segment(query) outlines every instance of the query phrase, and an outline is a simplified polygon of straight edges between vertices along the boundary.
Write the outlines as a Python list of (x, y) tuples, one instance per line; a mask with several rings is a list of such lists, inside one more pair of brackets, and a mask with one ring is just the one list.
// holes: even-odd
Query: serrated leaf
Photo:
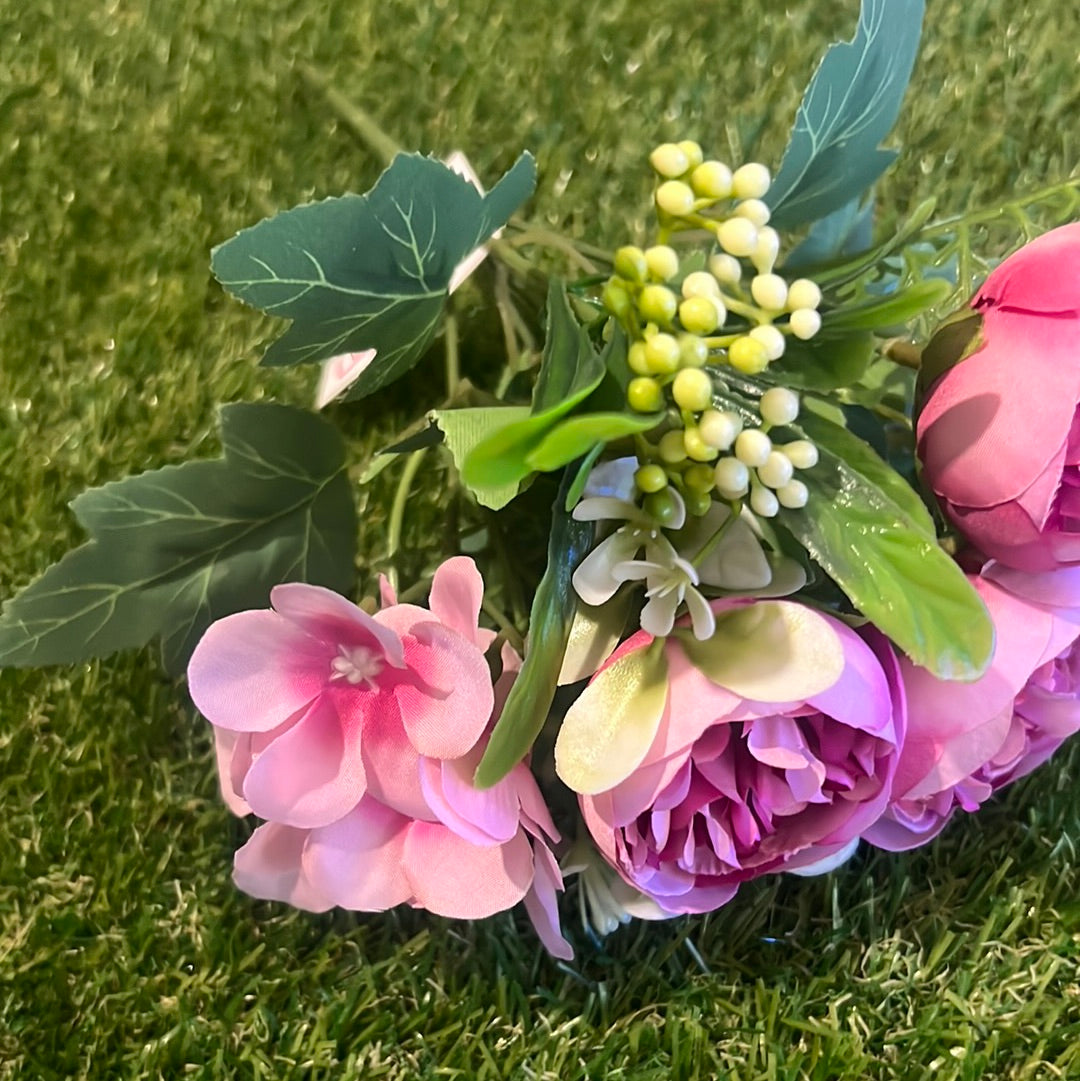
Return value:
[(985, 607), (957, 564), (941, 548), (904, 510), (876, 485), (826, 447), (819, 445), (820, 463), (799, 473), (809, 492), (809, 501), (803, 509), (780, 508), (777, 519), (841, 588), (854, 605), (914, 661), (942, 679), (970, 680), (978, 677), (987, 667), (994, 648), (994, 630)]
[(421, 356), (436, 332), (457, 263), (499, 229), (535, 187), (535, 162), (525, 153), (486, 196), (443, 163), (430, 157), (400, 154), (366, 195), (344, 195), (288, 210), (243, 231), (213, 250), (212, 269), (221, 284), (237, 298), (267, 313), (291, 319), (293, 323), (262, 359), (265, 365), (282, 365), (320, 361), (336, 355), (375, 348), (376, 356), (348, 391), (349, 400), (367, 395), (405, 373)]
[(70, 663), (144, 645), (160, 635), (165, 665), (172, 674), (180, 673), (199, 638), (212, 621), (238, 610), (267, 607), (270, 587), (283, 581), (307, 581), (345, 592), (354, 577), (356, 522), (351, 489), (345, 473), (344, 445), (337, 431), (315, 414), (284, 405), (243, 403), (224, 406), (220, 412), (224, 458), (157, 469), (82, 493), (71, 507), (92, 540), (69, 553), (5, 606), (0, 622), (0, 665), (39, 665)]
[(565, 475), (553, 507), (553, 520), (549, 539), (547, 565), (531, 606), (528, 644), (522, 669), (512, 687), (473, 780), (478, 788), (487, 788), (497, 783), (528, 753), (547, 719), (558, 683), (576, 605), (576, 597), (571, 580), (574, 571), (593, 543), (593, 523), (575, 521), (564, 508), (569, 478)]
[(612, 440), (647, 431), (657, 425), (663, 418), (663, 414), (636, 414), (628, 413), (587, 413), (572, 417), (559, 423), (547, 433), (537, 447), (527, 454), (525, 460), (530, 468), (539, 471), (553, 471), (592, 451), (594, 447)]
[[(460, 475), (468, 454), (494, 431), (528, 416), (529, 407), (485, 407), (479, 408), (433, 410), (429, 415), (444, 435), (446, 444)], [(467, 485), (479, 504), (498, 511), (513, 499), (518, 491), (518, 482), (503, 485)]]
[(924, 8), (924, 0), (863, 0), (856, 35), (852, 42), (833, 44), (827, 51), (805, 92), (779, 172), (765, 198), (772, 211), (772, 224), (781, 230), (824, 217), (863, 193), (895, 159), (896, 152), (878, 148), (895, 123), (911, 73), (919, 41)]

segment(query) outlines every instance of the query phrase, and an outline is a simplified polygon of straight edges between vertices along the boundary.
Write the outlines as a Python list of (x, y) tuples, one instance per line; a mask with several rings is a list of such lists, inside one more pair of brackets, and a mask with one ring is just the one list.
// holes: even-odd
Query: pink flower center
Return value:
[(377, 689), (376, 681), (383, 668), (383, 659), (376, 651), (364, 646), (346, 646), (342, 644), (338, 646), (339, 654), (331, 660), (331, 680), (344, 680), (354, 686), (364, 682), (373, 690)]

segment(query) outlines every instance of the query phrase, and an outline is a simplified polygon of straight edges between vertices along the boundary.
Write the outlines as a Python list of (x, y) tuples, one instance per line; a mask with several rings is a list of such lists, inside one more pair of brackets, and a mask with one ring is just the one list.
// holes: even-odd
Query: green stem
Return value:
[(398, 550), (401, 541), (405, 508), (411, 486), (419, 469), (427, 448), (422, 448), (413, 452), (407, 460), (397, 487), (391, 510), (388, 527), (387, 556), (389, 564), (388, 575), (391, 585), (396, 592), (399, 584), (397, 569), (393, 562), (393, 558)]
[(729, 515), (706, 541), (701, 548), (690, 561), (695, 568), (700, 567), (701, 563), (715, 550), (732, 524), (738, 519), (741, 507), (740, 502), (733, 501), (728, 504), (730, 511)]
[(481, 602), (481, 608), (497, 625), (502, 635), (519, 654), (524, 656), (525, 644), (523, 637), (505, 614), (485, 595)]
[(461, 380), (460, 367), (458, 323), (456, 317), (452, 311), (448, 311), (444, 319), (446, 388), (447, 398), (453, 398)]
[(351, 102), (332, 85), (322, 73), (309, 64), (301, 63), (297, 67), (300, 76), (309, 87), (322, 95), (330, 107), (352, 132), (364, 142), (388, 164), (403, 149), (383, 131), (370, 115)]

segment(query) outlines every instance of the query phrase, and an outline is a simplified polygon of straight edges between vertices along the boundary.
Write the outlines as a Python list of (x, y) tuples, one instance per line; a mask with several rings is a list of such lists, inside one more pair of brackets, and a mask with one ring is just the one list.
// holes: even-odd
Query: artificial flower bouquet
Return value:
[[(527, 153), (486, 193), (463, 161), (397, 154), (371, 192), (304, 205), (246, 229), (213, 251), (214, 275), (237, 299), (291, 322), (262, 363), (320, 365), (315, 406), (237, 402), (221, 408), (222, 457), (148, 472), (83, 493), (71, 506), (90, 538), (6, 604), (0, 623), (0, 664), (67, 664), (160, 640), (163, 660), (212, 726), (222, 795), (230, 810), (260, 822), (235, 857), (234, 879), (245, 892), (307, 909), (377, 911), (404, 904), (471, 920), (523, 905), (551, 954), (571, 957), (558, 905), (573, 876), (589, 929), (605, 934), (632, 916), (656, 919), (716, 909), (761, 874), (816, 874), (842, 864), (861, 843), (898, 851), (930, 841), (950, 819), (1044, 762), (1080, 725), (1080, 224), (1036, 234), (1076, 213), (1077, 181), (939, 222), (926, 204), (877, 234), (872, 186), (897, 155), (881, 148), (897, 117), (918, 44), (922, 0), (865, 0), (854, 40), (830, 48), (808, 87), (779, 167), (723, 162), (693, 139), (654, 148), (654, 226), (609, 254), (517, 218), (537, 173)], [(335, 425), (403, 376), (445, 386), (442, 402), (360, 461)], [(458, 315), (464, 302), (493, 317), (506, 346), (502, 367), (475, 363)], [(357, 552), (358, 510), (397, 471), (384, 552)], [(446, 525), (423, 552), (402, 553), (403, 524), (418, 499), (440, 507)], [(991, 271), (975, 244), (1017, 245), (1028, 244)]]

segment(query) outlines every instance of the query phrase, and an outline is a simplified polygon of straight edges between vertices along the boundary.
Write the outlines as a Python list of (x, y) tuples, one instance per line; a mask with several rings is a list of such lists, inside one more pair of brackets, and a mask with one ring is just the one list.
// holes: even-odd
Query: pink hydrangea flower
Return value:
[[(868, 842), (892, 852), (914, 848), (936, 837), (956, 810), (974, 811), (997, 790), (1027, 774), (1047, 760), (1066, 738), (1080, 729), (1080, 608), (1054, 608), (1015, 594), (983, 577), (968, 575), (986, 605), (995, 626), (997, 644), (990, 667), (980, 679), (969, 683), (942, 681), (903, 658), (900, 663), (909, 711), (908, 732), (893, 784), (892, 797), (884, 815), (863, 835)], [(1031, 593), (1053, 595), (1051, 572), (1023, 581), (1026, 576), (1006, 569), (1002, 581)], [(1062, 582), (1062, 594), (1069, 593), (1069, 583)], [(1072, 576), (1067, 569), (1056, 574)]]
[[(884, 637), (870, 627), (858, 633), (832, 617), (791, 601), (714, 600), (718, 633), (697, 647), (684, 632), (664, 641), (660, 677), (635, 688), (617, 734), (635, 733), (639, 747), (613, 771), (609, 763), (616, 749), (590, 759), (587, 745), (578, 750), (577, 727), (595, 725), (590, 713), (606, 699), (617, 706), (620, 689), (635, 680), (635, 656), (647, 668), (654, 641), (645, 631), (632, 636), (612, 657), (568, 714), (569, 735), (555, 756), (564, 780), (578, 789), (584, 819), (600, 851), (629, 884), (653, 900), (667, 914), (705, 912), (728, 902), (742, 883), (766, 873), (825, 867), (852, 852), (860, 835), (880, 816), (886, 805), (904, 731), (904, 704), (894, 654)], [(643, 717), (634, 702), (648, 703), (655, 716)]]
[(496, 635), (477, 626), (484, 583), (471, 560), (460, 556), (443, 563), (434, 576), (428, 609), (399, 603), (384, 584), (382, 609), (372, 616), (330, 590), (303, 584), (284, 584), (271, 591), (272, 609), (237, 613), (212, 624), (195, 650), (187, 673), (193, 701), (214, 726), (221, 788), (231, 809), (266, 819), (235, 857), (235, 879), (246, 892), (318, 912), (335, 906), (374, 912), (403, 903), (453, 917), (481, 918), (524, 901), (547, 947), (559, 957), (572, 955), (557, 927), (556, 892), (563, 883), (549, 844), (560, 839), (534, 778), (522, 763), (493, 788), (481, 792), (471, 784), (488, 732), (521, 662), (509, 647), (502, 652), (503, 674), (494, 688), (484, 654)]

